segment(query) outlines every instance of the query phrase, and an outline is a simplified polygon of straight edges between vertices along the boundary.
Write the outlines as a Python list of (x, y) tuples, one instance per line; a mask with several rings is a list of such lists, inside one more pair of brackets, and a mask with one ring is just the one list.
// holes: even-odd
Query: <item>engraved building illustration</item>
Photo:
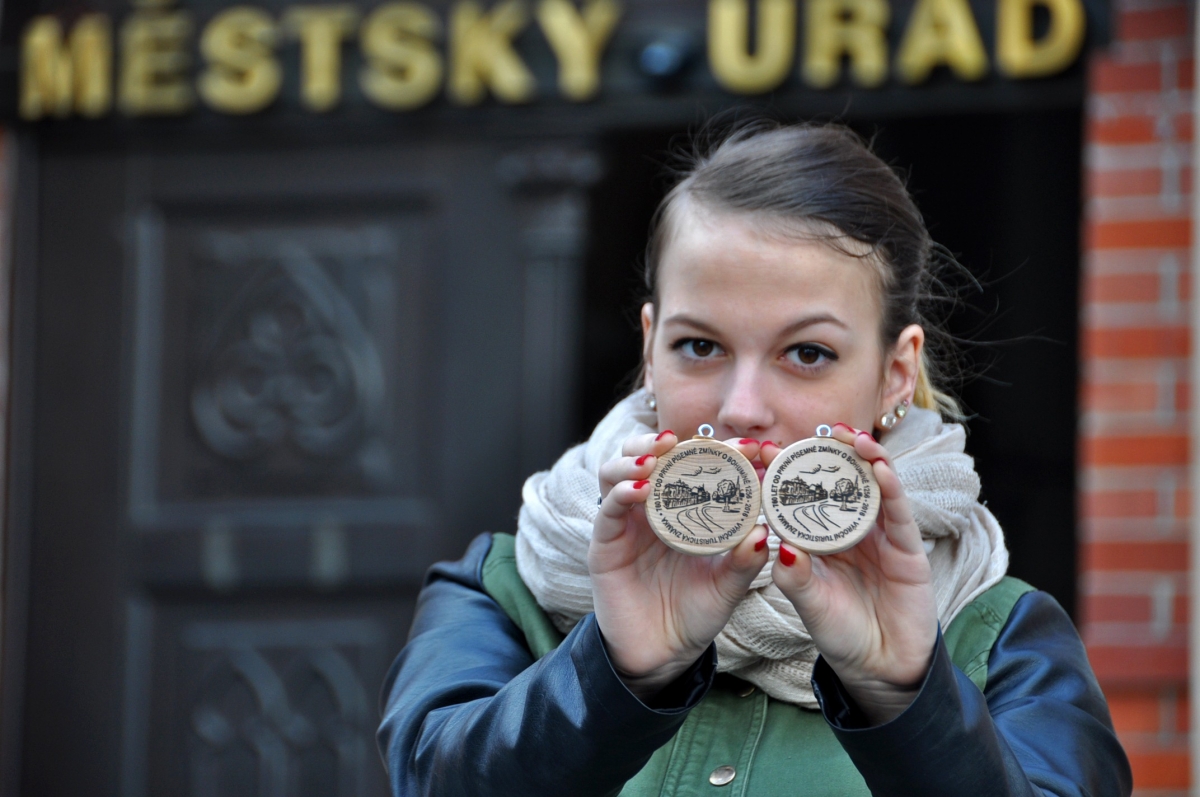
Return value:
[(799, 477), (781, 482), (779, 490), (779, 499), (781, 504), (788, 505), (807, 503), (825, 500), (828, 496), (828, 491), (819, 483), (809, 484)]
[(705, 503), (711, 500), (711, 495), (703, 485), (691, 486), (680, 479), (665, 486), (663, 490), (663, 504), (666, 508), (673, 509)]

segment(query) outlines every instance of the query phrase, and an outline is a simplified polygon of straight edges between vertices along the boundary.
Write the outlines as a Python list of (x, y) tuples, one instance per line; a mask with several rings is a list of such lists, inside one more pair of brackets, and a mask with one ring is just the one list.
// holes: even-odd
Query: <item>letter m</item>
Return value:
[(73, 111), (85, 117), (97, 117), (106, 113), (111, 106), (112, 40), (111, 28), (107, 16), (102, 14), (90, 14), (80, 17), (64, 43), (62, 25), (53, 15), (35, 17), (27, 26), (22, 37), (19, 112), (22, 119), (34, 120), (51, 115), (62, 118), (69, 116)]

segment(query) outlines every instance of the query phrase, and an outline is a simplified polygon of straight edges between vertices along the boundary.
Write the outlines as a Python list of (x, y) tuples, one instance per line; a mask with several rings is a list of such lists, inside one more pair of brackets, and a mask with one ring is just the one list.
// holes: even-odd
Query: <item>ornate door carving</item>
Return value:
[[(68, 140), (43, 151), (36, 258), (20, 267), (35, 280), (37, 307), (31, 458), (34, 501), (24, 529), (31, 547), (20, 790), (39, 794), (208, 795), (383, 795), (387, 787), (374, 745), (378, 692), (386, 667), (403, 642), (423, 572), (435, 559), (453, 557), (481, 530), (512, 530), (524, 475), (548, 463), (577, 433), (570, 425), (587, 190), (598, 165), (579, 145), (542, 151), (467, 144), (212, 154), (82, 153)], [(60, 764), (62, 745), (82, 751), (69, 768)], [(55, 720), (70, 703), (73, 723)]]

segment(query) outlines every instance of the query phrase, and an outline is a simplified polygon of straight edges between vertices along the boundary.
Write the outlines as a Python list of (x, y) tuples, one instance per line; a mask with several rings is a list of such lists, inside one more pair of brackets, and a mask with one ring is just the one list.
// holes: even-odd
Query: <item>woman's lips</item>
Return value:
[(759, 461), (756, 460), (752, 463), (760, 484), (763, 480), (765, 475), (766, 467)]

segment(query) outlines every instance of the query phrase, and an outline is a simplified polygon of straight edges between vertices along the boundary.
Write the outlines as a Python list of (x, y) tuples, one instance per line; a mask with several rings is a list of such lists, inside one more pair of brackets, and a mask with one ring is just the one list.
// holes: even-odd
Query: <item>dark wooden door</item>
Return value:
[(36, 795), (379, 795), (387, 790), (374, 742), (380, 681), (405, 637), (423, 570), (437, 558), (455, 558), (481, 530), (513, 530), (522, 479), (569, 443), (586, 185), (596, 175), (592, 158), (575, 147), (406, 141), (372, 146), (197, 151), (85, 150), (69, 139), (26, 147), (19, 184), (25, 210), (18, 245), (18, 335), (10, 598), (6, 631), (5, 790)]

